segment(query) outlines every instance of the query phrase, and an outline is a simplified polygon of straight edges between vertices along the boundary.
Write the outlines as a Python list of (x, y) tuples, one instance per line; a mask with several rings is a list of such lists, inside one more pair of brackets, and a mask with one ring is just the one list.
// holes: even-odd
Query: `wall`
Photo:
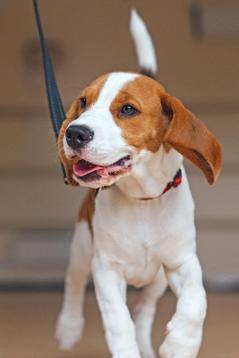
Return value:
[[(17, 1), (3, 1), (0, 7), (0, 38), (1, 46), (0, 67), (1, 88), (0, 105), (0, 131), (1, 135), (0, 148), (0, 264), (1, 269), (0, 280), (15, 280), (22, 268), (21, 264), (15, 262), (16, 256), (23, 252), (16, 244), (17, 240), (24, 240), (24, 236), (34, 237), (35, 233), (42, 233), (43, 237), (61, 237), (65, 244), (58, 247), (59, 251), (67, 253), (69, 241), (69, 235), (84, 189), (75, 189), (64, 186), (61, 176), (54, 137), (50, 125), (43, 82), (42, 71), (31, 1), (27, 0)], [(239, 199), (238, 181), (239, 171), (238, 155), (239, 111), (239, 42), (232, 40), (214, 39), (197, 40), (192, 37), (190, 29), (189, 2), (185, 0), (179, 1), (148, 0), (133, 2), (147, 22), (152, 33), (159, 58), (159, 79), (169, 91), (183, 100), (207, 125), (218, 137), (224, 147), (224, 166), (221, 177), (215, 187), (209, 187), (200, 173), (188, 164), (188, 169), (192, 190), (196, 201), (199, 251), (206, 279), (213, 282), (237, 279), (239, 271), (238, 253), (239, 247), (238, 233), (239, 223), (238, 203)], [(134, 50), (128, 31), (129, 10), (131, 5), (130, 1), (102, 0), (77, 1), (73, 0), (40, 0), (40, 4), (43, 22), (52, 51), (62, 94), (66, 107), (85, 85), (100, 74), (114, 70), (137, 70)], [(59, 264), (61, 274), (56, 267), (51, 277), (61, 278), (63, 265)], [(29, 252), (23, 257), (30, 257), (34, 246), (24, 246)], [(51, 256), (61, 263), (66, 254)], [(47, 240), (42, 248), (43, 252), (48, 246)], [(26, 277), (29, 273), (27, 268), (23, 270)], [(67, 240), (63, 240), (65, 232)]]

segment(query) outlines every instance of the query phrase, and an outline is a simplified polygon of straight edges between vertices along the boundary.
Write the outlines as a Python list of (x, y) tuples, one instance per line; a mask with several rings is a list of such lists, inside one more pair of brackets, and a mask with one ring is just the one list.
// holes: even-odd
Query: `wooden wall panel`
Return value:
[(80, 202), (85, 190), (82, 188), (73, 188), (64, 184), (60, 177), (58, 179), (54, 178), (18, 178), (0, 179), (0, 194), (1, 198), (0, 215), (0, 226), (10, 228), (25, 227), (34, 228), (65, 227), (74, 222), (77, 216)]
[[(48, 38), (60, 47), (62, 54), (57, 70), (64, 98), (67, 103), (71, 101), (81, 87), (100, 74), (114, 70), (124, 70), (137, 69), (136, 60), (128, 29), (129, 12), (131, 6), (130, 2), (125, 1), (91, 0), (84, 2), (76, 0), (40, 0), (42, 16)], [(239, 91), (239, 83), (238, 79), (239, 67), (238, 55), (239, 51), (238, 43), (221, 41), (213, 42), (197, 42), (191, 35), (190, 26), (189, 1), (185, 0), (180, 1), (138, 0), (135, 5), (144, 17), (152, 33), (159, 57), (159, 78), (170, 91), (187, 101), (204, 102), (208, 103), (212, 101), (223, 102), (238, 101)], [(1, 81), (5, 83), (0, 100), (0, 105), (8, 106), (31, 105), (45, 104), (45, 97), (43, 87), (41, 66), (33, 67), (25, 65), (24, 50), (29, 42), (37, 38), (32, 9), (32, 4), (30, 0), (21, 1), (14, 0), (5, 2), (1, 6), (0, 20), (1, 24), (0, 41), (4, 50), (0, 58)]]
[[(224, 167), (220, 179), (214, 187), (210, 187), (199, 172), (187, 162), (187, 167), (191, 186), (196, 205), (196, 214), (199, 230), (199, 251), (206, 275), (211, 277), (216, 272), (239, 272), (238, 255), (239, 243), (237, 239), (239, 230), (239, 192), (238, 188), (239, 170), (239, 83), (238, 79), (239, 67), (239, 44), (234, 41), (195, 41), (191, 34), (190, 27), (189, 0), (180, 1), (138, 0), (135, 5), (147, 22), (152, 33), (159, 57), (159, 78), (169, 91), (181, 99), (204, 121), (211, 131), (217, 135), (223, 146), (224, 158)], [(9, 245), (13, 245), (16, 231), (23, 229), (39, 230), (58, 229), (67, 230), (72, 227), (84, 190), (67, 187), (62, 182), (54, 137), (49, 120), (40, 55), (37, 51), (38, 41), (33, 15), (31, 1), (27, 0), (21, 1), (13, 0), (0, 3), (0, 20), (1, 24), (0, 39), (2, 51), (0, 58), (1, 93), (0, 98), (0, 234), (2, 238), (0, 246), (0, 259), (7, 262), (9, 258), (4, 256)], [(40, 0), (40, 4), (43, 22), (51, 47), (58, 55), (54, 57), (57, 75), (66, 108), (83, 87), (98, 75), (113, 70), (136, 70), (137, 66), (134, 50), (128, 28), (129, 13), (131, 4), (127, 1), (90, 0), (86, 2), (75, 0)]]

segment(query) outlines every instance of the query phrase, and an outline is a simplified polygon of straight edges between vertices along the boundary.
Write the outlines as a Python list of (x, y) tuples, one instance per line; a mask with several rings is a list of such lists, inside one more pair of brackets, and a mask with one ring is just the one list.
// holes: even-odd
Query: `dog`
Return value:
[[(98, 304), (102, 315), (108, 346), (113, 358), (152, 358), (156, 356), (152, 347), (151, 332), (157, 302), (169, 285), (177, 298), (176, 311), (167, 326), (165, 339), (158, 352), (162, 358), (193, 358), (198, 355), (207, 305), (200, 264), (196, 254), (194, 215), (194, 205), (183, 163), (184, 156), (201, 169), (210, 184), (214, 183), (220, 172), (222, 161), (221, 147), (217, 140), (199, 119), (184, 106), (180, 100), (172, 96), (154, 78), (157, 67), (154, 47), (146, 26), (136, 10), (132, 10), (130, 25), (142, 73), (124, 72), (114, 72), (101, 76), (82, 91), (72, 104), (63, 123), (58, 140), (59, 155), (72, 185), (78, 185), (90, 188), (81, 208), (71, 247), (70, 261), (66, 278), (64, 303), (57, 324), (56, 335), (62, 349), (71, 349), (81, 336), (84, 322), (83, 313), (84, 290), (88, 275), (92, 272)], [(127, 284), (142, 288), (132, 319), (126, 304)]]

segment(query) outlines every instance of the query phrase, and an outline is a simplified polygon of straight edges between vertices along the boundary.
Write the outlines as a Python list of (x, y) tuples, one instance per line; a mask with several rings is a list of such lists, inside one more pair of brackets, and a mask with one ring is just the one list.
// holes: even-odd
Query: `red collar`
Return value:
[(158, 199), (160, 197), (172, 188), (176, 188), (177, 187), (181, 184), (182, 180), (182, 171), (183, 170), (179, 169), (173, 179), (173, 180), (168, 183), (163, 192), (159, 195), (155, 197), (138, 198), (140, 199), (138, 200), (149, 200)]

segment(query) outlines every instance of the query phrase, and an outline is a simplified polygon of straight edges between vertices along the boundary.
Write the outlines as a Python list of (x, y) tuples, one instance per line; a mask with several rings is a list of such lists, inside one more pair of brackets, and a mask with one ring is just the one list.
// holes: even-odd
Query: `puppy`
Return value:
[[(195, 117), (179, 100), (168, 93), (163, 86), (152, 78), (156, 71), (156, 60), (153, 45), (144, 23), (134, 9), (131, 18), (131, 29), (143, 75), (129, 72), (114, 72), (100, 77), (83, 90), (79, 97), (75, 99), (62, 126), (58, 141), (60, 157), (72, 185), (79, 185), (91, 188), (82, 206), (72, 242), (70, 262), (66, 279), (64, 303), (58, 322), (57, 335), (61, 348), (70, 349), (81, 336), (84, 320), (82, 311), (85, 286), (88, 275), (92, 271), (98, 304), (102, 315), (108, 345), (113, 358), (155, 358), (151, 340), (151, 332), (157, 301), (169, 285), (177, 297), (176, 311), (167, 326), (166, 337), (159, 350), (160, 356), (164, 358), (192, 358), (197, 356), (202, 338), (202, 331), (206, 310), (206, 297), (202, 282), (202, 274), (196, 251), (194, 217), (194, 205), (183, 164), (183, 156), (201, 169), (209, 183), (214, 183), (221, 168), (221, 151), (219, 143), (200, 120)], [(132, 320), (126, 304), (126, 290), (128, 284), (142, 289)]]

